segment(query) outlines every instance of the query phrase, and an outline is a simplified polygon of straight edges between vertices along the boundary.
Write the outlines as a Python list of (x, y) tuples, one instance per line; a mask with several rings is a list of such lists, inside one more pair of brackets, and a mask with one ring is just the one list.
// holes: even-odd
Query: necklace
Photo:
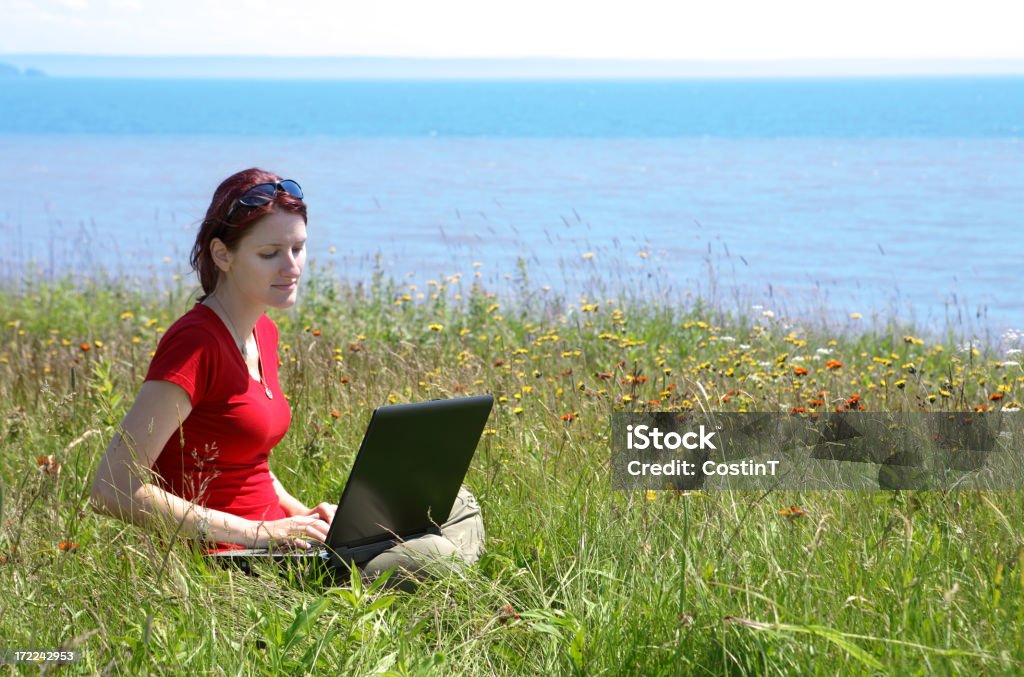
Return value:
[[(248, 354), (245, 341), (239, 341), (237, 332), (229, 313), (220, 301), (216, 297), (211, 295), (209, 298), (215, 301), (222, 311), (228, 323), (231, 334), (241, 352), (243, 360), (247, 362)], [(264, 379), (259, 357), (257, 357), (258, 361), (258, 369), (260, 377), (259, 383), (264, 386), (265, 393), (268, 399), (273, 399), (273, 395), (271, 389)]]

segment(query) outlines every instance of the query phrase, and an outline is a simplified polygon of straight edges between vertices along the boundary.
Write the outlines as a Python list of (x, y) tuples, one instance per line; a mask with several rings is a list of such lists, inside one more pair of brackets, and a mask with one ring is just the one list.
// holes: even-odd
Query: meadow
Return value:
[(470, 268), (463, 274), (423, 281), (396, 281), (379, 272), (366, 284), (347, 284), (320, 270), (308, 276), (295, 309), (269, 312), (280, 328), (281, 381), (292, 408), (292, 427), (270, 460), (281, 481), (308, 504), (338, 498), (371, 410), (383, 404), (492, 392), (496, 405), (467, 480), (485, 512), (488, 551), (477, 566), (448, 572), (408, 593), (357, 583), (335, 588), (267, 566), (252, 576), (206, 563), (188, 543), (99, 516), (87, 504), (92, 473), (139, 386), (160, 335), (196, 298), (185, 281), (163, 290), (111, 280), (79, 282), (30, 279), (0, 296), (0, 647), (74, 648), (82, 660), (63, 669), (77, 673), (348, 674), (1019, 674), (1024, 668), (1024, 507), (1013, 491), (872, 491), (818, 492), (612, 491), (609, 469), (609, 421), (614, 412), (637, 410), (808, 413), (862, 408), (867, 411), (1014, 411), (1024, 399), (1024, 374), (1011, 345), (964, 345), (952, 333), (943, 338), (919, 336), (911, 328), (850, 315), (843, 324), (796, 323), (769, 307), (731, 313), (699, 300), (671, 307), (627, 295), (567, 298), (536, 288), (524, 277), (506, 294), (489, 293)]

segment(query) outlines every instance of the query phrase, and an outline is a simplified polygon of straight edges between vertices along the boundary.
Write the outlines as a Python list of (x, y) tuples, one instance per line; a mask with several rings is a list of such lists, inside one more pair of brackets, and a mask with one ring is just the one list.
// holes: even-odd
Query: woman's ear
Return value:
[(210, 243), (210, 249), (211, 257), (218, 269), (223, 272), (228, 272), (230, 271), (233, 258), (233, 254), (219, 238), (214, 238)]

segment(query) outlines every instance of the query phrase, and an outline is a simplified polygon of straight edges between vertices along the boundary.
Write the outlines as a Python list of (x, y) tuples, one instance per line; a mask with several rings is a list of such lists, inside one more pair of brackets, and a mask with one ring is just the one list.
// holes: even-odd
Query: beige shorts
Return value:
[(394, 583), (399, 585), (411, 575), (417, 578), (428, 576), (434, 571), (452, 564), (473, 564), (478, 560), (484, 545), (484, 527), (478, 503), (473, 495), (464, 486), (460, 490), (447, 521), (440, 526), (441, 535), (431, 534), (408, 540), (385, 551), (373, 558), (362, 567), (362, 579), (368, 583), (387, 570), (395, 569)]

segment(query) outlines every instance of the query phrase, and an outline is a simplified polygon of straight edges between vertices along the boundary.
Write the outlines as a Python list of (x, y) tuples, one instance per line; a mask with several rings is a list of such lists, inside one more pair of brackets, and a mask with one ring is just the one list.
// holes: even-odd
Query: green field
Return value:
[(611, 413), (630, 410), (809, 412), (862, 406), (870, 412), (1017, 410), (1024, 397), (1024, 371), (991, 347), (964, 347), (852, 316), (840, 326), (796, 324), (767, 310), (736, 316), (694, 301), (685, 307), (663, 307), (620, 298), (560, 298), (524, 283), (503, 297), (488, 293), (468, 274), (408, 285), (377, 277), (366, 286), (347, 286), (313, 271), (294, 310), (269, 312), (280, 328), (281, 383), (292, 405), (293, 426), (270, 460), (282, 483), (308, 504), (337, 499), (371, 410), (383, 404), (492, 392), (498, 400), (466, 482), (483, 505), (488, 551), (478, 566), (431, 579), (412, 594), (358, 586), (332, 589), (265, 568), (257, 578), (207, 564), (173, 535), (148, 533), (94, 513), (88, 504), (91, 473), (138, 389), (160, 334), (195, 301), (188, 287), (149, 292), (115, 283), (29, 282), (0, 296), (0, 648), (74, 648), (82, 654), (74, 672), (261, 674), (313, 671), (325, 674), (1020, 674), (1024, 669), (1024, 506), (1017, 492), (946, 491), (750, 492), (673, 491), (616, 493), (610, 488), (608, 432)]

